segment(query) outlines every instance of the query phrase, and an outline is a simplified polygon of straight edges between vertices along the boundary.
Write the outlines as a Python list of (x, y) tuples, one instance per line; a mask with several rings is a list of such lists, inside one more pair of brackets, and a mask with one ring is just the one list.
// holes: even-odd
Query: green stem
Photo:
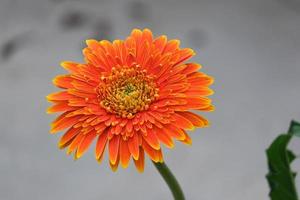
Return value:
[(185, 200), (185, 198), (182, 190), (180, 186), (175, 177), (165, 163), (157, 163), (153, 162), (154, 165), (157, 169), (169, 187), (173, 195), (174, 199), (175, 200)]

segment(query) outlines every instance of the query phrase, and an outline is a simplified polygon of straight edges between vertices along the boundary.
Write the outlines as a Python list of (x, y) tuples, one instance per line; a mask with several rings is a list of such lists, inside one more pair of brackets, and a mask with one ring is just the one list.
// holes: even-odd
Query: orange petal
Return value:
[(195, 55), (195, 53), (192, 49), (188, 48), (183, 48), (185, 49), (180, 49), (179, 52), (179, 58), (173, 66), (175, 66), (181, 63)]
[(73, 96), (75, 95), (70, 94), (66, 91), (63, 91), (59, 92), (53, 93), (49, 95), (46, 97), (48, 101), (52, 101), (53, 100), (55, 101), (68, 100), (75, 97)]
[(143, 137), (146, 142), (154, 149), (159, 150), (160, 148), (159, 140), (158, 139), (156, 133), (153, 129), (149, 129), (148, 128), (147, 135), (142, 134)]
[(123, 41), (121, 40), (114, 40), (113, 43), (113, 47), (115, 51), (116, 55), (115, 54), (115, 59), (119, 66), (120, 65), (125, 65), (125, 60), (123, 60), (123, 57), (124, 53), (123, 55), (124, 50), (123, 45)]
[(164, 49), (163, 53), (172, 52), (173, 52), (173, 51), (178, 49), (180, 44), (180, 41), (178, 40), (172, 39), (174, 40), (169, 40), (166, 45)]
[(123, 168), (127, 168), (129, 163), (130, 157), (131, 156), (128, 148), (128, 144), (127, 144), (128, 142), (122, 139), (120, 139), (120, 161)]
[(157, 49), (160, 49), (158, 50), (163, 51), (163, 48), (164, 50), (166, 43), (167, 45), (167, 36), (163, 35), (155, 39), (153, 43)]
[(172, 76), (178, 74), (182, 74), (183, 70), (188, 66), (185, 64), (180, 64), (182, 65), (178, 65), (174, 66), (171, 73), (168, 73)]
[(115, 132), (113, 133), (117, 135), (121, 133), (123, 128), (122, 129), (122, 125), (121, 127), (118, 123), (115, 127), (114, 131)]
[[(115, 62), (114, 59), (113, 58), (116, 56), (115, 49), (114, 50), (113, 45), (110, 41), (106, 40), (101, 40), (100, 43), (100, 45), (104, 48), (106, 52), (106, 56), (109, 58), (109, 56), (113, 56), (111, 58), (113, 59), (109, 59), (110, 60), (108, 61)], [(113, 63), (115, 64), (117, 63)]]
[(69, 88), (73, 88), (73, 85), (71, 83), (74, 79), (69, 76), (71, 75), (58, 75), (60, 76), (56, 76), (53, 80), (53, 84), (57, 86), (58, 87), (65, 89)]
[(213, 105), (209, 105), (209, 106), (199, 109), (196, 109), (202, 111), (210, 112), (215, 110), (215, 107)]
[(97, 84), (98, 86), (100, 80), (99, 79), (100, 76), (102, 71), (104, 71), (99, 67), (103, 68), (103, 67), (99, 65), (95, 66), (91, 64), (84, 64), (86, 65), (82, 65), (82, 67), (80, 69), (81, 75), (82, 73), (82, 78), (76, 78), (76, 80), (82, 81), (88, 83), (90, 85), (97, 87)]
[(175, 120), (174, 125), (178, 127), (179, 128), (183, 129), (192, 130), (194, 129), (194, 125), (188, 120), (184, 117), (176, 113), (175, 113), (171, 116), (173, 116)]
[(98, 49), (102, 48), (100, 44), (97, 40), (92, 39), (88, 39), (87, 41), (86, 39), (86, 43), (89, 48), (94, 51), (97, 52)]
[(184, 131), (185, 135), (185, 139), (180, 141), (183, 142), (183, 143), (188, 145), (192, 145), (192, 140), (188, 134)]
[(77, 160), (79, 158), (86, 152), (90, 145), (93, 141), (96, 136), (96, 135), (95, 131), (91, 132), (83, 139), (83, 140), (78, 147), (77, 151), (76, 152), (76, 156)]
[(103, 152), (97, 160), (97, 161), (100, 165), (104, 157), (104, 153)]
[(86, 101), (89, 99), (78, 97), (74, 97), (71, 99), (69, 99), (69, 104), (70, 106), (79, 107), (86, 107), (88, 106), (88, 102)]
[(156, 152), (158, 158), (158, 161), (156, 161), (162, 163), (164, 159), (163, 160), (163, 155), (161, 150), (157, 151)]
[(212, 84), (213, 84), (214, 80), (214, 78), (206, 75), (204, 76), (199, 75), (201, 76), (199, 76), (195, 75), (197, 76), (187, 77), (188, 82), (192, 84), (193, 85), (197, 85), (208, 86)]
[[(98, 67), (105, 70), (109, 70), (111, 67), (105, 54), (105, 50), (103, 49), (99, 49), (95, 52), (90, 49), (91, 48), (86, 48), (84, 49), (83, 50), (83, 54), (85, 58), (86, 63), (93, 66)], [(94, 54), (95, 53), (97, 54), (97, 56)]]
[(204, 127), (208, 126), (209, 122), (208, 120), (194, 113), (190, 112), (176, 112), (180, 115), (181, 115), (193, 123), (194, 126), (200, 127)]
[(151, 147), (147, 142), (143, 141), (142, 144), (142, 146), (145, 151), (151, 159), (152, 160), (155, 162), (159, 162), (160, 161), (160, 157), (158, 152), (161, 150), (156, 150)]
[(143, 30), (142, 35), (142, 40), (149, 41), (147, 42), (151, 43), (153, 39), (153, 36), (151, 30), (150, 30), (146, 28), (146, 29)]
[(211, 89), (205, 86), (202, 86), (196, 85), (191, 87), (184, 93), (188, 96), (209, 96), (215, 93), (214, 92), (212, 89)]
[(95, 131), (96, 129), (97, 133), (101, 133), (108, 127), (103, 123), (100, 124), (95, 126)]
[(75, 96), (83, 98), (86, 100), (90, 99), (88, 98), (92, 99), (96, 99), (97, 98), (97, 94), (95, 93), (90, 93), (82, 91), (75, 89), (70, 89), (69, 88), (68, 93), (73, 95), (72, 96), (71, 98), (74, 98), (74, 96), (77, 97)]
[(187, 74), (189, 74), (197, 71), (203, 67), (199, 64), (195, 63), (187, 63), (186, 66), (187, 66), (182, 72), (182, 73)]
[(47, 109), (47, 113), (49, 114), (57, 112), (62, 112), (71, 111), (76, 109), (76, 107), (69, 106), (68, 103), (69, 102), (64, 101), (59, 103), (58, 103), (52, 106)]
[(129, 120), (126, 125), (126, 131), (130, 133), (131, 131), (132, 133), (133, 127), (132, 120)]
[(134, 158), (134, 163), (138, 171), (141, 173), (144, 171), (145, 160), (144, 156), (144, 152), (143, 147), (142, 149), (141, 146), (139, 150), (140, 154), (137, 160), (135, 159)]
[(73, 117), (65, 117), (58, 121), (57, 122), (53, 122), (52, 125), (50, 132), (51, 133), (55, 133), (64, 129), (72, 126), (79, 122), (79, 118), (80, 120), (81, 116), (75, 116)]
[(65, 148), (70, 141), (72, 141), (72, 139), (74, 139), (77, 134), (80, 133), (80, 129), (79, 128), (75, 129), (76, 128), (70, 128), (61, 138), (59, 141), (58, 145), (60, 149), (61, 149)]
[(119, 147), (120, 137), (119, 135), (117, 136), (113, 136), (111, 140), (109, 142), (109, 159), (111, 164), (115, 164), (117, 160), (119, 153)]
[(182, 83), (178, 82), (180, 83), (177, 82), (177, 83), (166, 85), (168, 86), (164, 87), (164, 90), (171, 90), (173, 92), (182, 92), (187, 90), (190, 86), (190, 84), (186, 83)]
[(65, 62), (61, 62), (61, 66), (65, 69), (72, 73), (77, 74), (81, 72), (79, 72), (80, 68), (80, 64), (74, 62), (68, 61), (63, 61)]
[(107, 132), (105, 132), (101, 134), (98, 137), (98, 139), (96, 145), (95, 152), (95, 156), (97, 160), (101, 160), (100, 159), (102, 156), (107, 143)]
[(119, 160), (119, 154), (116, 159), (115, 163), (113, 163), (109, 162), (111, 168), (113, 172), (117, 171), (119, 163), (120, 158)]
[(65, 112), (57, 117), (52, 123), (53, 124), (55, 124), (67, 117), (68, 117), (69, 114), (73, 112), (68, 112), (70, 111), (66, 112)]
[(174, 147), (174, 143), (172, 139), (169, 135), (170, 134), (168, 134), (162, 131), (164, 130), (161, 129), (157, 129), (156, 132), (158, 139), (163, 143), (169, 148), (173, 148)]
[(76, 80), (77, 81), (73, 81), (72, 84), (74, 87), (74, 88), (83, 92), (91, 93), (95, 93), (95, 86), (92, 85), (82, 81)]
[(185, 135), (182, 129), (181, 129), (177, 127), (173, 124), (174, 125), (169, 124), (171, 125), (166, 125), (163, 130), (166, 133), (171, 137), (173, 137), (178, 140), (183, 140), (185, 139)]
[(80, 144), (82, 140), (87, 136), (83, 134), (78, 134), (71, 143), (68, 148), (67, 153), (67, 154), (71, 154), (76, 148), (77, 150), (77, 148)]
[(136, 161), (139, 157), (139, 140), (137, 134), (138, 133), (134, 133), (132, 137), (128, 140), (128, 147), (131, 154)]
[(142, 35), (142, 31), (139, 29), (133, 29), (131, 33), (131, 35), (135, 40), (137, 44), (141, 41)]
[(211, 99), (204, 97), (189, 97), (184, 99), (187, 101), (187, 108), (192, 109), (202, 109), (208, 107), (211, 103)]
[(185, 96), (190, 97), (198, 97), (209, 96), (215, 93), (214, 92), (214, 91), (209, 88), (203, 87), (201, 88), (191, 88), (188, 90), (184, 92)]

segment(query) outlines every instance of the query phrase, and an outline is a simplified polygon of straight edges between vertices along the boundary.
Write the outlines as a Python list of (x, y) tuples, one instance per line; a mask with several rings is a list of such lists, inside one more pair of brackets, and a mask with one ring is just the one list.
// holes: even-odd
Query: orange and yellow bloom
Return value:
[(145, 152), (154, 162), (163, 162), (161, 143), (170, 148), (174, 146), (174, 139), (191, 145), (191, 139), (185, 130), (208, 126), (208, 120), (190, 111), (210, 111), (214, 109), (208, 96), (214, 92), (208, 87), (213, 83), (213, 78), (198, 70), (202, 67), (196, 63), (184, 63), (195, 54), (190, 48), (180, 48), (178, 40), (168, 40), (165, 35), (154, 38), (149, 29), (140, 30), (134, 29), (129, 37), (125, 40), (106, 41), (86, 40), (87, 46), (83, 51), (85, 63), (65, 62), (61, 64), (70, 74), (60, 75), (53, 79), (53, 83), (63, 90), (49, 95), (46, 98), (53, 104), (46, 112), (51, 113), (62, 112), (62, 114), (54, 120), (51, 126), (51, 134), (67, 129), (66, 133), (62, 136), (59, 142), (59, 148), (67, 148), (68, 155), (74, 152), (75, 159), (80, 158), (87, 150), (93, 141), (96, 139), (95, 156), (98, 161), (102, 160), (106, 146), (108, 150), (110, 167), (114, 170), (118, 168), (119, 163), (126, 168), (132, 158), (138, 170), (143, 172)]

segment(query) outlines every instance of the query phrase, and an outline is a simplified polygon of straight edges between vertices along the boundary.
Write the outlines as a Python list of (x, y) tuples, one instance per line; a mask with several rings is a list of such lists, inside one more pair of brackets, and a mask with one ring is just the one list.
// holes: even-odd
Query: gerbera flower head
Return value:
[(51, 134), (67, 129), (59, 142), (59, 148), (67, 148), (67, 154), (74, 153), (75, 160), (80, 158), (87, 150), (93, 141), (96, 139), (95, 156), (98, 161), (102, 160), (106, 146), (109, 154), (109, 162), (112, 169), (116, 170), (119, 164), (126, 168), (132, 158), (138, 170), (143, 172), (144, 166), (144, 154), (148, 155), (153, 162), (163, 162), (161, 144), (173, 149), (175, 139), (189, 145), (192, 141), (185, 130), (191, 130), (195, 127), (204, 127), (208, 125), (208, 121), (199, 115), (190, 111), (213, 111), (211, 100), (207, 97), (214, 92), (208, 87), (213, 83), (213, 78), (200, 71), (201, 66), (196, 63), (186, 63), (186, 61), (194, 55), (194, 50), (187, 48), (180, 48), (178, 40), (168, 40), (165, 35), (153, 38), (150, 29), (139, 30), (135, 28), (126, 40), (116, 40), (112, 42), (106, 41), (86, 40), (87, 46), (83, 51), (85, 63), (65, 62), (61, 64), (69, 73), (65, 75), (60, 75), (54, 78), (53, 83), (63, 90), (46, 96), (48, 100), (54, 104), (47, 111), (51, 113), (62, 112), (60, 116), (55, 119), (51, 125)]

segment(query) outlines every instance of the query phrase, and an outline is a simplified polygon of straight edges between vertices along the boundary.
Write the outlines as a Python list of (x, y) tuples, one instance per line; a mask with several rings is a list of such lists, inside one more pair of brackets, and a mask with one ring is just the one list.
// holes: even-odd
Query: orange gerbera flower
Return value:
[(213, 83), (213, 78), (197, 71), (202, 67), (195, 63), (183, 63), (194, 55), (193, 50), (188, 48), (179, 48), (179, 40), (167, 40), (166, 36), (160, 36), (154, 39), (150, 30), (146, 29), (142, 30), (134, 29), (131, 34), (125, 41), (117, 40), (112, 42), (106, 41), (86, 40), (87, 46), (83, 51), (85, 59), (85, 64), (70, 62), (62, 62), (62, 67), (69, 71), (69, 74), (56, 76), (53, 81), (55, 85), (64, 90), (48, 95), (47, 99), (54, 104), (48, 109), (48, 113), (63, 112), (52, 124), (51, 133), (55, 133), (64, 129), (68, 129), (59, 142), (59, 148), (67, 148), (67, 154), (74, 153), (76, 159), (81, 157), (87, 150), (92, 142), (96, 139), (95, 156), (98, 161), (102, 160), (106, 145), (108, 146), (109, 162), (112, 169), (116, 171), (119, 161), (124, 168), (128, 167), (131, 156), (139, 172), (144, 170), (144, 151), (155, 162), (163, 162), (163, 157), (161, 149), (161, 143), (170, 148), (174, 146), (173, 138), (187, 144), (191, 144), (191, 139), (185, 130), (191, 130), (195, 127), (204, 127), (208, 125), (208, 120), (188, 110), (212, 111), (213, 107), (210, 99), (206, 97), (214, 92), (207, 87)]

